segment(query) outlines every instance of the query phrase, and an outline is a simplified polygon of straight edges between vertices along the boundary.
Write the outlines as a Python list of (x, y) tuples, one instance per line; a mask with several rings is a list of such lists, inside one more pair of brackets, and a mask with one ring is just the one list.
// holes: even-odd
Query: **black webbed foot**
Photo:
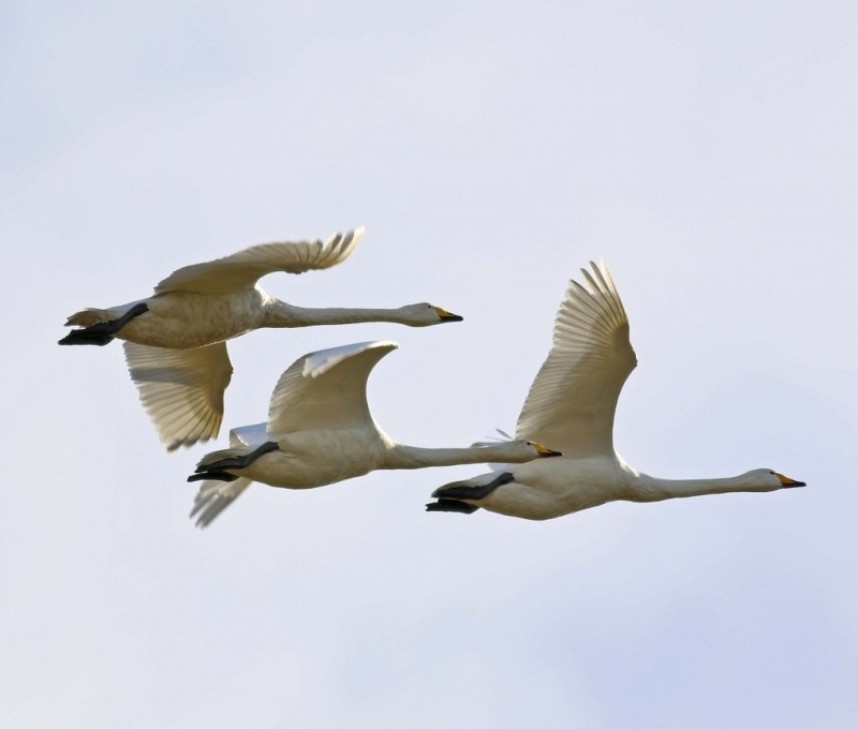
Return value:
[(441, 498), (478, 500), (483, 498), (499, 487), (513, 481), (514, 477), (512, 473), (504, 472), (487, 484), (480, 486), (467, 485), (467, 482), (456, 482), (440, 487), (433, 492), (432, 496), (436, 498)]
[[(91, 326), (87, 328), (74, 330), (70, 332), (57, 343), (61, 345), (92, 345), (103, 346), (110, 343), (114, 338), (113, 334), (108, 334), (101, 332), (95, 332), (91, 331)], [(95, 326), (101, 326), (101, 324), (96, 324)]]
[(198, 466), (195, 473), (186, 480), (193, 481), (210, 479), (231, 482), (240, 477), (229, 473), (224, 469), (240, 469), (245, 468), (264, 455), (278, 449), (277, 442), (270, 441), (263, 444), (250, 453), (243, 456), (237, 456), (223, 459)]
[(97, 323), (85, 328), (73, 330), (57, 343), (63, 345), (82, 345), (87, 344), (101, 346), (108, 344), (123, 327), (134, 318), (149, 311), (147, 304), (141, 302), (131, 307), (127, 312), (117, 319)]
[(222, 459), (196, 468), (196, 472), (201, 472), (211, 470), (222, 470), (228, 468), (245, 468), (252, 461), (248, 461), (246, 456), (242, 456), (240, 457), (235, 457)]
[(467, 514), (471, 514), (478, 510), (480, 507), (453, 499), (442, 498), (437, 501), (426, 504), (426, 511), (431, 512), (449, 512)]
[(220, 470), (213, 470), (193, 474), (186, 479), (190, 482), (201, 480), (218, 480), (227, 482), (231, 482), (237, 480), (239, 476)]

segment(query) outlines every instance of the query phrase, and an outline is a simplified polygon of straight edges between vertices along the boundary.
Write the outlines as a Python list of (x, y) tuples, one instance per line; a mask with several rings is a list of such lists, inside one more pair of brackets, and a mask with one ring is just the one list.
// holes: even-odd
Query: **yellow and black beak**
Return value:
[(806, 486), (806, 483), (794, 480), (784, 475), (779, 473), (775, 473), (775, 474), (782, 484), (783, 488), (802, 487)]
[(454, 322), (463, 321), (463, 317), (458, 315), (453, 314), (438, 306), (432, 306), (433, 310), (436, 312), (443, 322)]
[(537, 442), (532, 442), (532, 444), (539, 454), (538, 457), (549, 457), (562, 456), (562, 453), (558, 451), (552, 450)]

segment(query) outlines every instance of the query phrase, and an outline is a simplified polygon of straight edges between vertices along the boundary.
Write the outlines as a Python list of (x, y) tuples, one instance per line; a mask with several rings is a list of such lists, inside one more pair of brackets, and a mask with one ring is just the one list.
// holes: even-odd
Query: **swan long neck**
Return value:
[(349, 324), (369, 322), (381, 322), (406, 323), (406, 315), (399, 309), (363, 308), (305, 308), (291, 305), (276, 299), (271, 299), (265, 307), (264, 317), (262, 326), (271, 328), (286, 327), (290, 328), (307, 326)]
[(384, 465), (380, 468), (397, 469), (413, 469), (426, 467), (486, 463), (494, 462), (501, 463), (521, 463), (534, 459), (536, 454), (523, 449), (521, 444), (513, 442), (487, 446), (460, 448), (425, 448), (393, 443), (388, 450)]
[(684, 479), (667, 479), (655, 477), (642, 473), (637, 473), (631, 480), (631, 493), (628, 498), (635, 501), (658, 501), (666, 499), (736, 492), (748, 492), (770, 490), (769, 486), (763, 487), (760, 483), (749, 481), (746, 475), (722, 478)]

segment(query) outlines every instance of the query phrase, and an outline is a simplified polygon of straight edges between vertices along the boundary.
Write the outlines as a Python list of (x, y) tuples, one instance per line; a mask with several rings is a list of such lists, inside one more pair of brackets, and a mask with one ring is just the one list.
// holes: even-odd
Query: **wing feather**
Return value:
[(194, 506), (190, 514), (190, 518), (197, 517), (195, 521), (196, 526), (200, 528), (206, 528), (251, 485), (251, 480), (240, 476), (238, 479), (232, 482), (226, 482), (215, 480), (204, 480), (195, 498)]
[(607, 266), (590, 262), (590, 269), (581, 269), (586, 285), (574, 280), (570, 282), (555, 321), (552, 349), (532, 384), (518, 420), (516, 437), (534, 440), (563, 452), (564, 456), (576, 458), (613, 454), (613, 424), (617, 401), (623, 384), (638, 362), (630, 342), (627, 315)]
[(223, 396), (233, 374), (225, 343), (221, 342), (198, 348), (181, 350), (152, 347), (125, 341), (124, 346), (126, 359), (131, 377), (138, 389), (140, 398), (163, 442), (167, 443), (170, 450), (208, 440), (218, 435), (223, 415)]
[(371, 370), (381, 358), (398, 347), (394, 341), (375, 341), (341, 346), (308, 354), (300, 358), (282, 374), (273, 392), (269, 408), (268, 429), (270, 433), (284, 433), (317, 429), (328, 430), (375, 427), (366, 400), (366, 383)]
[(174, 291), (188, 291), (205, 294), (223, 294), (254, 286), (257, 280), (267, 274), (279, 271), (298, 274), (311, 270), (329, 268), (342, 262), (352, 253), (364, 235), (365, 229), (360, 228), (343, 234), (337, 233), (325, 241), (276, 242), (256, 245), (231, 255), (207, 262), (186, 266), (179, 269), (163, 280), (155, 288), (156, 295)]

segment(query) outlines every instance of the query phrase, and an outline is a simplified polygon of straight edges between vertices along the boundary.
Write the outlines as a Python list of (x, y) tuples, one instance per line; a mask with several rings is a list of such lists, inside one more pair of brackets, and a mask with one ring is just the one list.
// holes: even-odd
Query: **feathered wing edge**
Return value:
[(372, 369), (383, 356), (398, 348), (398, 344), (391, 341), (372, 341), (339, 346), (307, 354), (296, 360), (280, 377), (273, 391), (269, 405), (268, 430), (273, 433), (284, 433), (299, 429), (333, 429), (365, 424), (372, 421), (366, 400), (366, 381)]
[(627, 315), (607, 266), (590, 262), (590, 269), (581, 269), (586, 285), (571, 279), (555, 320), (552, 349), (533, 382), (518, 420), (516, 437), (537, 440), (568, 455), (595, 455), (613, 453), (612, 429), (614, 412), (621, 388), (636, 364), (636, 357), (629, 341)]
[(233, 374), (225, 343), (221, 342), (194, 349), (178, 350), (147, 346), (125, 341), (123, 345), (130, 375), (139, 392), (140, 399), (157, 430), (162, 441), (168, 444), (168, 450), (209, 440), (219, 433), (223, 415), (223, 396)]
[(172, 291), (192, 291), (205, 294), (225, 293), (254, 285), (261, 276), (278, 271), (297, 274), (312, 270), (326, 269), (340, 263), (350, 256), (364, 236), (365, 229), (361, 227), (346, 233), (338, 233), (325, 240), (265, 243), (253, 246), (233, 254), (207, 262), (182, 267), (156, 285), (155, 293), (160, 294)]
[(190, 514), (190, 519), (196, 517), (195, 525), (200, 528), (206, 528), (253, 483), (249, 478), (240, 477), (236, 480), (228, 483), (216, 480), (204, 480), (194, 500), (194, 506)]

